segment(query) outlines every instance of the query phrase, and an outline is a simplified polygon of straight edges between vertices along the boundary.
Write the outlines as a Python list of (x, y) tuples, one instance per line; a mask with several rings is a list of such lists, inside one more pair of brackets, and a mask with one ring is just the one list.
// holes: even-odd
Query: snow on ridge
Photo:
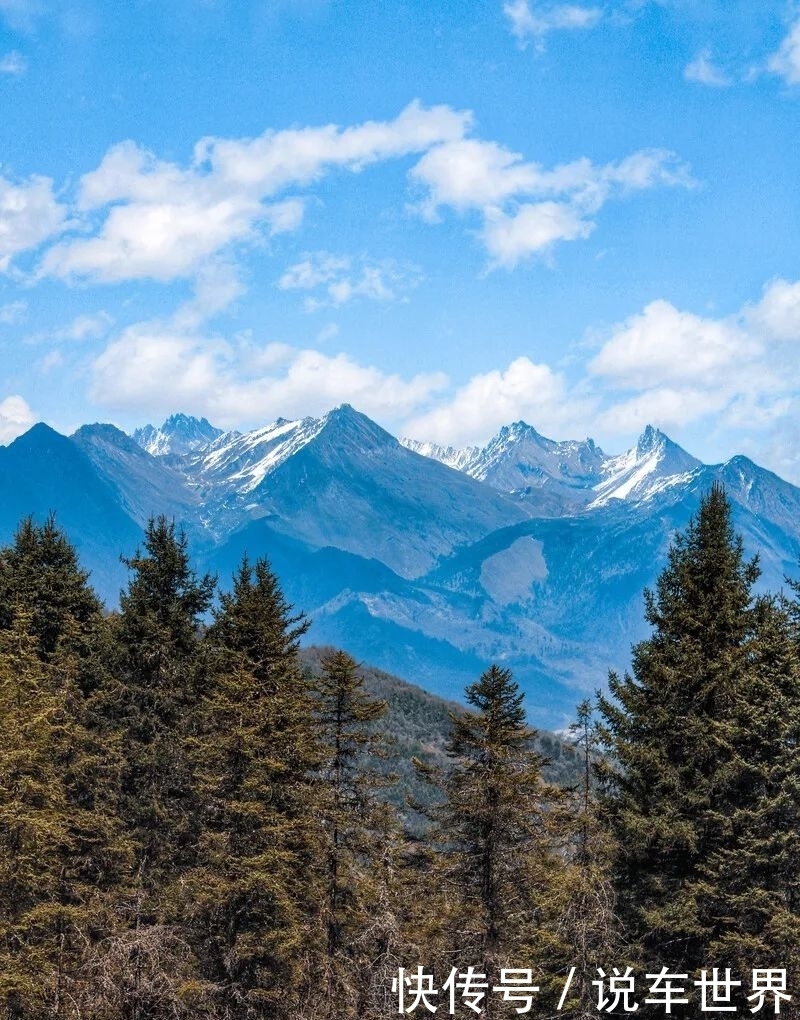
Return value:
[(208, 476), (224, 475), (226, 482), (230, 483), (242, 493), (252, 492), (268, 475), (319, 434), (325, 423), (323, 419), (305, 418), (291, 421), (282, 418), (271, 424), (243, 434), (232, 433), (230, 441), (216, 444), (214, 449), (199, 458), (196, 468), (200, 474)]

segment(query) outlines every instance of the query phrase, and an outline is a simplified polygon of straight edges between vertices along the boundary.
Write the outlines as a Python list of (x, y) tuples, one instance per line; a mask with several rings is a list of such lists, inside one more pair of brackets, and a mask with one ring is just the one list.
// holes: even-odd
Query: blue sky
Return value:
[(327, 0), (0, 0), (0, 443), (42, 418), (63, 432), (97, 419), (129, 429), (181, 409), (236, 429), (324, 411), (347, 400), (395, 433), (457, 445), (485, 441), (504, 423), (522, 418), (552, 438), (593, 438), (611, 453), (630, 446), (646, 423), (654, 423), (707, 462), (740, 452), (800, 483), (800, 445), (796, 441), (800, 380), (800, 7), (780, 0), (617, 0), (351, 3)]

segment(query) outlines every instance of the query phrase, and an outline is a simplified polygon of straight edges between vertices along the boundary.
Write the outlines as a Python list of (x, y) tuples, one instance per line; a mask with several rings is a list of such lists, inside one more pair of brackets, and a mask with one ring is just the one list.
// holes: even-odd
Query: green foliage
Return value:
[(0, 729), (4, 734), (0, 749), (0, 1003), (7, 1018), (79, 1015), (80, 1005), (88, 996), (82, 972), (92, 946), (106, 931), (110, 889), (123, 879), (130, 855), (114, 818), (109, 816), (111, 797), (103, 751), (82, 723), (83, 699), (63, 658), (58, 664), (42, 662), (31, 610), (16, 609), (11, 628), (0, 632)]
[(45, 661), (50, 661), (65, 641), (76, 652), (87, 639), (100, 616), (100, 602), (88, 585), (88, 573), (80, 569), (76, 552), (64, 534), (57, 528), (54, 516), (50, 515), (42, 526), (36, 525), (30, 517), (23, 520), (18, 528), (12, 545), (0, 550), (0, 630), (13, 627), (15, 611), (21, 609), (29, 613), (29, 632), (36, 637), (38, 655)]
[(321, 849), (312, 778), (321, 763), (309, 693), (297, 656), (297, 641), (308, 626), (301, 615), (293, 615), (268, 564), (260, 559), (253, 567), (245, 560), (235, 576), (232, 593), (221, 596), (221, 607), (203, 642), (209, 673), (186, 746), (194, 767), (201, 827), (195, 864), (181, 879), (174, 906), (176, 921), (189, 929), (209, 998), (224, 1017), (294, 1016), (307, 991), (309, 975), (301, 970), (313, 951), (313, 924), (322, 891), (314, 876), (320, 867)]
[[(450, 766), (440, 773), (428, 768), (423, 770), (444, 794), (444, 803), (434, 811), (437, 853), (428, 872), (430, 894), (445, 922), (431, 931), (440, 968), (476, 966), (494, 983), (502, 966), (519, 966), (519, 960), (543, 963), (537, 936), (550, 914), (549, 890), (553, 888), (560, 865), (554, 855), (550, 824), (559, 795), (542, 780), (543, 757), (534, 749), (535, 731), (526, 724), (522, 695), (509, 670), (493, 666), (465, 691), (472, 711), (452, 713), (452, 735), (448, 744)], [(487, 998), (488, 1015), (498, 1008), (494, 997)]]
[[(585, 702), (570, 740), (534, 731), (526, 722), (522, 693), (508, 670), (493, 666), (466, 689), (467, 712), (333, 650), (298, 651), (309, 623), (287, 603), (267, 561), (243, 562), (207, 625), (215, 582), (192, 571), (185, 536), (163, 517), (150, 521), (118, 613), (104, 618), (71, 546), (51, 519), (40, 527), (24, 520), (12, 546), (0, 551), (0, 983), (0, 1015), (9, 1020), (89, 1017), (93, 1020), (376, 1020), (397, 1011), (391, 984), (399, 966), (423, 964), (441, 984), (453, 968), (477, 967), (494, 984), (502, 967), (533, 967), (538, 1009), (552, 1014), (569, 967), (579, 972), (561, 1013), (576, 1020), (596, 1014), (590, 982), (596, 965), (681, 970), (800, 966), (800, 766), (800, 603), (752, 597), (758, 564), (745, 560), (723, 491), (714, 488), (685, 532), (675, 537), (667, 568), (645, 600), (652, 636), (634, 648), (631, 675), (611, 677), (597, 728)], [(490, 994), (485, 1016), (501, 1015), (504, 1004)]]
[(385, 738), (373, 725), (386, 714), (387, 703), (367, 695), (357, 662), (345, 652), (335, 650), (322, 658), (320, 675), (315, 679), (317, 727), (324, 752), (320, 786), (321, 790), (320, 812), (325, 832), (326, 881), (324, 895), (324, 917), (327, 935), (326, 984), (320, 1010), (334, 1018), (363, 1016), (366, 1003), (372, 992), (372, 971), (377, 961), (386, 957), (395, 923), (388, 881), (393, 872), (398, 834), (386, 801), (375, 796), (392, 780), (369, 766), (368, 760), (384, 754)]
[[(618, 841), (617, 886), (633, 952), (649, 965), (689, 972), (731, 961), (765, 967), (772, 918), (784, 918), (786, 898), (795, 883), (786, 881), (795, 865), (792, 851), (774, 856), (781, 836), (771, 826), (795, 821), (797, 799), (794, 754), (798, 717), (797, 670), (785, 620), (767, 601), (754, 601), (751, 588), (758, 575), (757, 562), (744, 560), (741, 541), (733, 533), (729, 502), (717, 486), (702, 501), (697, 517), (676, 537), (655, 595), (646, 594), (647, 617), (654, 634), (634, 649), (632, 676), (610, 677), (611, 698), (600, 698), (603, 740), (616, 765), (606, 768), (609, 818)], [(748, 897), (747, 883), (757, 883)]]

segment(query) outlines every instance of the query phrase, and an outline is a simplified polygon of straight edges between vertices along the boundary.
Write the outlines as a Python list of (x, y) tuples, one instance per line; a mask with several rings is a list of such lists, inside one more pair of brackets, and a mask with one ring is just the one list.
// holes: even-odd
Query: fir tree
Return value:
[(105, 648), (108, 658), (100, 685), (91, 700), (94, 724), (109, 747), (115, 747), (121, 759), (118, 808), (134, 851), (133, 881), (118, 905), (119, 927), (95, 962), (96, 972), (105, 974), (108, 988), (126, 988), (125, 1017), (151, 1019), (173, 1015), (176, 1003), (190, 993), (192, 968), (175, 968), (177, 933), (171, 928), (166, 891), (193, 861), (199, 822), (193, 777), (184, 742), (203, 683), (199, 646), (201, 619), (209, 607), (216, 581), (208, 576), (198, 579), (190, 566), (186, 537), (162, 516), (149, 522), (144, 537), (144, 549), (125, 561), (133, 575), (120, 599), (121, 611), (109, 621)]
[(312, 781), (321, 765), (309, 690), (298, 661), (298, 640), (309, 625), (284, 599), (277, 580), (264, 559), (251, 566), (245, 559), (235, 576), (232, 593), (221, 595), (221, 606), (205, 640), (209, 672), (207, 689), (198, 707), (194, 734), (188, 739), (189, 752), (195, 764), (202, 823), (196, 866), (181, 880), (181, 892), (176, 901), (177, 916), (185, 916), (210, 995), (220, 1015), (230, 1018), (295, 1017), (308, 994), (315, 957), (315, 923), (321, 890), (315, 877), (320, 872), (321, 844)]
[(80, 568), (76, 551), (56, 525), (52, 513), (42, 526), (36, 525), (30, 517), (23, 520), (18, 528), (12, 545), (0, 550), (0, 629), (12, 628), (15, 608), (22, 608), (28, 613), (31, 633), (36, 637), (38, 653), (43, 660), (51, 661), (61, 643), (68, 641), (72, 651), (86, 656), (91, 633), (99, 619), (101, 608), (97, 597), (88, 585), (88, 573)]
[(92, 948), (108, 931), (112, 892), (123, 880), (131, 858), (113, 814), (113, 776), (109, 778), (103, 749), (83, 725), (83, 698), (62, 655), (57, 664), (41, 662), (31, 610), (16, 608), (11, 628), (0, 632), (0, 727), (4, 735), (0, 751), (0, 1002), (7, 1018), (78, 1017), (92, 989), (87, 986), (86, 965)]
[(376, 772), (371, 762), (384, 756), (386, 739), (374, 726), (386, 714), (387, 704), (367, 694), (357, 661), (344, 651), (335, 651), (322, 658), (320, 676), (316, 679), (318, 726), (325, 753), (322, 781), (321, 817), (326, 831), (326, 878), (324, 895), (327, 951), (325, 1001), (318, 1006), (322, 1015), (340, 1018), (368, 1015), (369, 1009), (376, 1007), (388, 985), (386, 962), (391, 954), (396, 923), (391, 889), (399, 851), (398, 834), (391, 809), (379, 793), (392, 779)]
[(191, 787), (180, 739), (195, 703), (200, 682), (198, 657), (200, 621), (209, 607), (216, 581), (208, 576), (198, 580), (190, 565), (185, 534), (176, 532), (175, 525), (162, 517), (150, 520), (144, 536), (144, 552), (124, 561), (133, 574), (127, 589), (120, 595), (120, 614), (112, 620), (113, 662), (101, 699), (109, 725), (122, 733), (126, 758), (124, 774), (122, 811), (140, 846), (140, 866), (158, 882), (158, 871), (178, 866), (190, 835)]
[[(541, 771), (545, 759), (532, 746), (536, 732), (526, 724), (523, 697), (509, 670), (494, 665), (465, 690), (471, 711), (451, 715), (453, 732), (447, 749), (453, 764), (438, 780), (446, 800), (434, 813), (441, 866), (431, 873), (435, 896), (440, 901), (444, 923), (438, 935), (446, 940), (436, 954), (443, 979), (453, 967), (462, 972), (471, 965), (486, 976), (489, 988), (499, 983), (501, 967), (520, 967), (523, 959), (542, 966), (541, 975), (545, 977), (551, 954), (537, 949), (537, 933), (545, 929), (552, 916), (552, 893), (559, 865), (552, 853), (552, 835), (548, 830), (550, 810), (557, 795), (542, 782)], [(504, 1006), (498, 996), (488, 991), (483, 1005), (487, 1017), (499, 1016)]]
[(562, 988), (572, 965), (575, 970), (570, 992), (563, 1007), (565, 1013), (575, 1018), (588, 1018), (597, 1016), (596, 993), (590, 982), (600, 966), (608, 972), (610, 967), (621, 963), (622, 931), (615, 909), (615, 895), (612, 880), (615, 845), (604, 824), (594, 776), (598, 761), (598, 739), (589, 701), (584, 701), (577, 707), (577, 720), (569, 729), (580, 755), (581, 771), (579, 782), (569, 790), (554, 819), (561, 859), (565, 862), (553, 898), (556, 905), (553, 923), (547, 925), (552, 963), (548, 971), (559, 978)]
[(741, 539), (733, 534), (730, 505), (721, 487), (712, 488), (684, 533), (676, 535), (655, 593), (645, 592), (646, 617), (654, 633), (634, 648), (632, 675), (610, 676), (610, 698), (601, 697), (602, 735), (613, 764), (604, 775), (613, 796), (608, 801), (612, 829), (618, 841), (617, 884), (620, 902), (634, 949), (649, 967), (666, 966), (678, 972), (694, 972), (705, 966), (723, 965), (725, 961), (711, 958), (709, 948), (721, 932), (704, 887), (711, 865), (731, 838), (731, 814), (752, 799), (745, 778), (750, 768), (752, 711), (761, 716), (753, 680), (757, 651), (758, 616), (751, 589), (759, 573), (757, 561), (745, 561)]
[(701, 865), (698, 895), (701, 910), (708, 915), (711, 934), (708, 951), (709, 958), (728, 962), (742, 973), (754, 968), (787, 967), (794, 974), (800, 961), (800, 849), (796, 836), (800, 822), (800, 765), (796, 754), (800, 741), (800, 662), (786, 610), (769, 599), (760, 599), (756, 607), (756, 634), (751, 646), (746, 680), (731, 707), (736, 755), (729, 769), (731, 803), (711, 817), (725, 838)]

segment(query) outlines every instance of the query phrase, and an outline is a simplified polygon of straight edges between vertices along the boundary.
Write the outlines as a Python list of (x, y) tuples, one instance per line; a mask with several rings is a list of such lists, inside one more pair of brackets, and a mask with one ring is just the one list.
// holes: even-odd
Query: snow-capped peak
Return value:
[(472, 446), (459, 449), (406, 439), (400, 440), (404, 445), (418, 453), (438, 460), (502, 491), (519, 492), (542, 488), (572, 490), (589, 489), (601, 476), (601, 469), (606, 457), (592, 440), (557, 442), (542, 435), (533, 427), (521, 420), (502, 427), (484, 447)]
[(658, 429), (647, 424), (634, 447), (619, 456), (607, 458), (603, 466), (603, 478), (594, 488), (596, 495), (588, 507), (593, 508), (615, 500), (641, 501), (649, 499), (660, 491), (688, 480), (692, 473), (702, 466), (701, 462), (689, 454)]
[(153, 456), (184, 455), (198, 451), (206, 447), (223, 434), (222, 430), (211, 425), (206, 418), (197, 418), (181, 413), (176, 413), (167, 418), (163, 425), (157, 428), (149, 424), (134, 431), (131, 438)]

